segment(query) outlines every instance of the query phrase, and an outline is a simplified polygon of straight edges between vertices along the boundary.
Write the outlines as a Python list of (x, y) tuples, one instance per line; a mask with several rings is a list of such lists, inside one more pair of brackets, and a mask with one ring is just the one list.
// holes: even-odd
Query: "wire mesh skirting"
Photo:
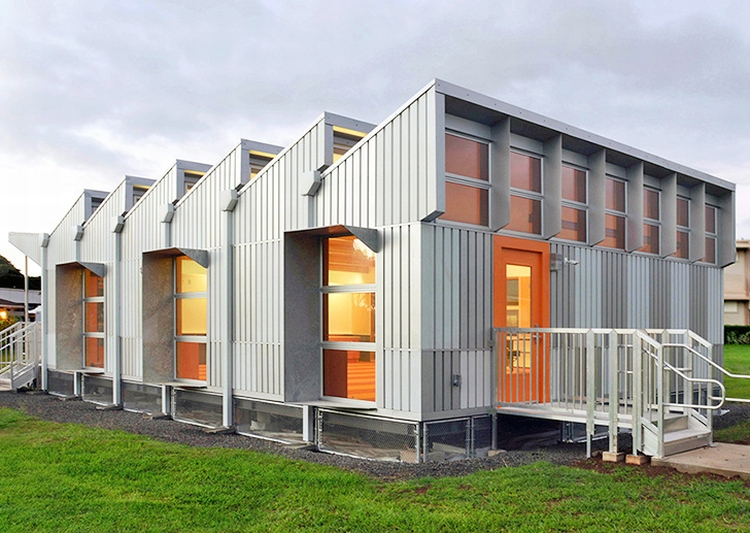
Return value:
[(423, 423), (422, 440), (422, 461), (428, 461), (459, 460), (474, 457), (485, 457), (492, 447), (493, 435), (493, 425), (492, 416), (486, 414), (485, 416), (461, 418), (443, 421), (427, 422)]
[(100, 404), (111, 404), (113, 400), (113, 384), (111, 379), (95, 376), (90, 376), (84, 375), (82, 378), (82, 397), (84, 401)]
[(74, 395), (74, 374), (52, 370), (48, 370), (48, 379), (47, 388), (49, 393), (57, 396), (70, 397)]
[(413, 463), (420, 462), (418, 448), (418, 424), (413, 422), (404, 422), (360, 415), (347, 414), (320, 409), (317, 412), (317, 446), (318, 450), (365, 458)]
[(162, 402), (162, 388), (149, 385), (126, 382), (122, 382), (122, 391), (123, 407), (127, 410), (141, 412), (153, 415), (161, 413), (163, 409)]
[(274, 403), (243, 399), (235, 399), (234, 406), (234, 420), (237, 433), (264, 438), (286, 443), (299, 443), (304, 442), (303, 435), (303, 410), (301, 406), (286, 405)]

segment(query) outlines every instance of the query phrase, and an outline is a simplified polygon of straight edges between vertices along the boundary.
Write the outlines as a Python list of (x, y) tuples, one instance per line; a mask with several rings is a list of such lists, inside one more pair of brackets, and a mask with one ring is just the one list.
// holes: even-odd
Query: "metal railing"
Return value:
[(38, 364), (41, 357), (41, 328), (39, 322), (18, 322), (0, 332), (0, 379), (8, 380), (13, 388), (15, 385), (15, 378)]
[(688, 330), (582, 329), (550, 328), (497, 328), (496, 333), (497, 350), (496, 367), (496, 400), (499, 407), (533, 410), (549, 413), (550, 418), (586, 422), (588, 436), (592, 436), (596, 425), (609, 425), (610, 451), (616, 451), (618, 428), (633, 428), (635, 446), (642, 450), (644, 444), (641, 431), (651, 432), (660, 444), (657, 453), (661, 453), (664, 440), (665, 416), (674, 413), (688, 416), (695, 425), (711, 430), (712, 412), (720, 408), (725, 400), (725, 386), (713, 374), (719, 370), (733, 377), (742, 377), (727, 372), (713, 361), (711, 344)]

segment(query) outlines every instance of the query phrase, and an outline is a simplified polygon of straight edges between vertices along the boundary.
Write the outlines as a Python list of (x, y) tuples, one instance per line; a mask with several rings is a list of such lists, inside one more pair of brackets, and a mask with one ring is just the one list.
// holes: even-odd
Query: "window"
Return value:
[(207, 270), (187, 256), (180, 256), (175, 259), (175, 340), (176, 378), (206, 381), (206, 343), (207, 321)]
[(703, 260), (704, 262), (714, 264), (716, 263), (717, 224), (717, 207), (707, 205), (705, 208), (705, 254)]
[(639, 249), (645, 253), (660, 254), (660, 191), (650, 188), (644, 188), (643, 201), (643, 211), (644, 223), (643, 227), (644, 237), (644, 245)]
[(505, 229), (526, 233), (541, 234), (542, 220), (542, 162), (540, 158), (511, 151), (511, 222)]
[(252, 181), (275, 156), (275, 154), (253, 150), (249, 151), (250, 179)]
[(446, 150), (446, 210), (442, 217), (443, 219), (470, 224), (485, 226), (489, 226), (489, 144), (453, 134), (446, 134), (445, 140)]
[(185, 193), (191, 190), (195, 185), (203, 176), (206, 172), (195, 171), (189, 170), (185, 170), (183, 174), (184, 176), (184, 181)]
[(583, 242), (587, 241), (587, 172), (567, 165), (562, 165), (562, 230), (557, 234), (558, 238)]
[(84, 367), (104, 368), (104, 279), (87, 269), (83, 269), (83, 321)]
[(150, 187), (141, 185), (134, 185), (132, 194), (133, 198), (133, 204), (137, 203), (144, 195), (148, 191)]
[(375, 401), (375, 254), (354, 236), (324, 238), (322, 244), (323, 268), (322, 292), (323, 315), (322, 341), (323, 351), (323, 395), (369, 401)]
[(605, 238), (599, 245), (612, 248), (621, 249), (625, 249), (625, 230), (626, 208), (626, 184), (624, 181), (610, 177), (606, 177), (605, 227)]
[(333, 162), (335, 163), (366, 135), (366, 133), (350, 129), (337, 126), (333, 126), (333, 131), (334, 135), (333, 140)]
[(677, 212), (676, 216), (677, 236), (677, 249), (673, 256), (683, 259), (689, 259), (690, 227), (690, 200), (682, 197), (677, 197)]

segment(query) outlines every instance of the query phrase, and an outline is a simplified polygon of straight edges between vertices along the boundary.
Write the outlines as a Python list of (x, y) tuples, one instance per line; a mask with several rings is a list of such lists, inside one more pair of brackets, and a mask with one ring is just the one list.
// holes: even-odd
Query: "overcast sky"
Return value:
[(0, 252), (21, 267), (23, 257), (7, 241), (8, 231), (51, 232), (84, 188), (110, 191), (127, 175), (159, 179), (178, 158), (214, 165), (242, 138), (286, 146), (324, 110), (377, 124), (433, 78), (440, 78), (737, 183), (738, 238), (750, 235), (750, 2), (690, 1), (490, 1), (486, 2), (324, 1), (319, 2), (251, 1), (64, 1), (0, 0)]

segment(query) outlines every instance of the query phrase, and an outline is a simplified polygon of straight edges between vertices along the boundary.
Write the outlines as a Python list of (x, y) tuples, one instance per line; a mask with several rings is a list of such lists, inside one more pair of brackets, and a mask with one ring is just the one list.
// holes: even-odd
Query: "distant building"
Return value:
[(750, 325), (750, 262), (748, 257), (750, 253), (750, 240), (738, 240), (736, 244), (737, 258), (735, 263), (725, 268), (724, 273), (724, 323), (728, 325)]
[[(22, 319), (24, 315), (24, 289), (0, 288), (0, 321), (9, 317), (17, 317)], [(29, 311), (40, 305), (41, 301), (41, 291), (37, 290), (29, 290)], [(30, 315), (30, 320), (33, 320), (33, 315)]]

